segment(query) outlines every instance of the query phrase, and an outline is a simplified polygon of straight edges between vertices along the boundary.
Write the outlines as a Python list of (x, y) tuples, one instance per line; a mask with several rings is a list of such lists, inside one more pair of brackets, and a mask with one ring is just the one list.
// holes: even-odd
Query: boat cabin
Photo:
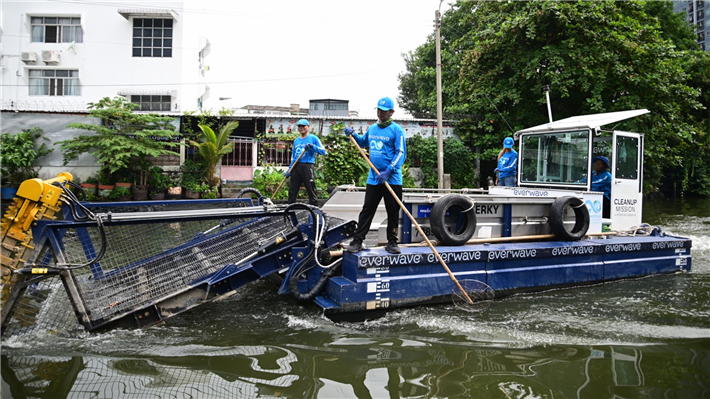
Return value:
[[(518, 144), (518, 188), (490, 187), (489, 194), (495, 194), (531, 197), (544, 197), (569, 195), (569, 191), (580, 192), (590, 213), (590, 231), (598, 230), (600, 226), (621, 230), (641, 224), (642, 211), (643, 135), (639, 133), (601, 129), (605, 125), (615, 125), (627, 119), (649, 113), (647, 109), (635, 110), (572, 117), (518, 131), (514, 137)], [(608, 159), (609, 166), (607, 170), (611, 175), (609, 198), (605, 200), (604, 195), (593, 191), (592, 186), (595, 159), (602, 156)]]

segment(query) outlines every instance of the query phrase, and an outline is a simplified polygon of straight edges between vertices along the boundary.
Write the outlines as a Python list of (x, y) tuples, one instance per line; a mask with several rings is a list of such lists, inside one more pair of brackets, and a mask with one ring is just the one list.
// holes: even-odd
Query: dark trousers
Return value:
[[(383, 197), (387, 214), (387, 240), (397, 242), (398, 238), (398, 231), (400, 207), (397, 202), (384, 184), (372, 185), (367, 184), (363, 208), (359, 215), (357, 229), (353, 238), (363, 242), (368, 232), (378, 206)], [(390, 186), (401, 202), (402, 196), (402, 185), (390, 185)]]
[(304, 186), (308, 195), (310, 205), (318, 206), (316, 193), (315, 172), (315, 168), (314, 164), (306, 163), (297, 163), (294, 167), (291, 173), (289, 187), (288, 204), (295, 203), (300, 187)]

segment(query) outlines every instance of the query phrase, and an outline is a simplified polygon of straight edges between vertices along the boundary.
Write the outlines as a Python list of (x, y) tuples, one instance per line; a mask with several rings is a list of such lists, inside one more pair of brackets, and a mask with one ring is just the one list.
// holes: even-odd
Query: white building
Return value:
[(2, 110), (65, 111), (85, 111), (87, 102), (95, 102), (104, 97), (125, 96), (129, 101), (140, 104), (142, 111), (180, 112), (198, 110), (209, 96), (209, 88), (205, 83), (207, 71), (205, 60), (211, 49), (208, 39), (187, 32), (195, 32), (199, 24), (192, 13), (183, 12), (183, 1), (168, 1), (141, 2), (139, 6), (133, 7), (131, 2), (118, 3), (34, 1), (5, 1), (1, 2), (2, 57), (0, 61), (0, 104)]

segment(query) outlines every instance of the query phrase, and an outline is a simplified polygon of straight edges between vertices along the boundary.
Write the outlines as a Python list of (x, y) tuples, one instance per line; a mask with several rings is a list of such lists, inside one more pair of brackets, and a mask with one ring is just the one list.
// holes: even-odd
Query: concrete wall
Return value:
[(46, 143), (50, 148), (54, 148), (53, 152), (46, 156), (38, 159), (35, 164), (41, 167), (39, 171), (40, 178), (45, 179), (54, 177), (61, 172), (69, 172), (83, 180), (98, 170), (98, 163), (95, 157), (85, 154), (64, 166), (61, 149), (53, 144), (59, 141), (71, 139), (79, 135), (90, 133), (84, 130), (80, 130), (67, 128), (67, 124), (77, 122), (99, 124), (99, 118), (88, 118), (84, 115), (72, 114), (51, 114), (3, 112), (0, 116), (0, 128), (3, 133), (17, 133), (24, 129), (35, 127), (43, 129), (45, 137), (51, 141)]
[[(0, 132), (17, 133), (24, 129), (35, 127), (43, 129), (45, 137), (50, 141), (45, 143), (51, 148), (55, 148), (53, 152), (37, 160), (35, 165), (41, 167), (39, 171), (40, 178), (45, 179), (54, 177), (61, 172), (69, 172), (82, 181), (97, 172), (100, 166), (97, 159), (89, 154), (84, 154), (64, 166), (62, 152), (57, 142), (72, 139), (80, 135), (91, 134), (90, 131), (67, 128), (68, 124), (75, 122), (97, 124), (101, 122), (98, 118), (88, 117), (84, 114), (58, 114), (11, 112), (1, 112), (0, 117)], [(178, 169), (174, 162), (162, 161), (155, 164), (172, 165), (174, 167), (162, 166), (166, 170)], [(180, 121), (176, 118), (173, 124), (178, 131)]]

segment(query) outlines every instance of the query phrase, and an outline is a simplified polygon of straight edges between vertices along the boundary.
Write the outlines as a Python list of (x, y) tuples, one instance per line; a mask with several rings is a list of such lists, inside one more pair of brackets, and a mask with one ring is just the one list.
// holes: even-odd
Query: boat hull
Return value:
[[(665, 235), (664, 236), (622, 237), (584, 240), (572, 242), (563, 241), (470, 245), (452, 247), (440, 246), (437, 250), (458, 280), (478, 280), (490, 286), (497, 298), (523, 292), (533, 292), (565, 287), (595, 284), (622, 279), (659, 274), (687, 272), (691, 269), (690, 239)], [(355, 254), (344, 254), (342, 276), (331, 278), (324, 294), (314, 300), (331, 319), (359, 319), (375, 317), (388, 310), (437, 303), (451, 303), (453, 291), (457, 290), (454, 283), (428, 247), (402, 247), (402, 255), (389, 254), (381, 248), (367, 249)]]

